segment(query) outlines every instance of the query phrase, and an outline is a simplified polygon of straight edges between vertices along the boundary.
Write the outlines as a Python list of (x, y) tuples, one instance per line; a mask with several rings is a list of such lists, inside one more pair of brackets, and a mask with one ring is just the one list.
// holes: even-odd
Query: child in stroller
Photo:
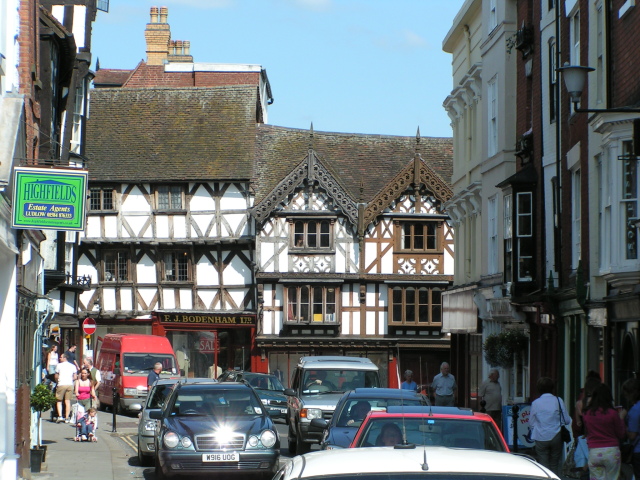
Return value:
[(94, 408), (89, 408), (85, 415), (78, 414), (76, 425), (76, 434), (75, 441), (88, 441), (97, 442), (97, 438), (95, 432), (98, 423), (97, 410)]

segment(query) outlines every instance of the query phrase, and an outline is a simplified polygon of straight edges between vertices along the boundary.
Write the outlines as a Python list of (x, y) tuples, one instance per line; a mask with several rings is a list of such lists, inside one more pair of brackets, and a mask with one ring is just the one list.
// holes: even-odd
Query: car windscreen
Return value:
[(147, 399), (146, 406), (147, 409), (162, 409), (168, 396), (171, 392), (173, 385), (161, 384), (156, 384), (152, 389)]
[(260, 400), (251, 389), (246, 388), (240, 389), (208, 388), (204, 386), (196, 386), (192, 388), (180, 388), (171, 408), (170, 416), (179, 416), (202, 415), (224, 418), (229, 417), (243, 417), (259, 415), (263, 415), (263, 406)]
[(254, 388), (262, 390), (267, 390), (283, 392), (284, 387), (278, 379), (277, 377), (270, 375), (258, 375), (247, 373), (245, 373), (243, 378)]
[(123, 365), (122, 374), (125, 376), (135, 376), (148, 375), (150, 371), (152, 371), (156, 363), (162, 363), (162, 370), (161, 374), (169, 375), (178, 373), (177, 372), (174, 356), (167, 354), (137, 353), (128, 353), (123, 355)]
[(415, 399), (391, 398), (387, 399), (377, 398), (355, 398), (345, 401), (340, 412), (335, 412), (338, 416), (336, 425), (339, 427), (350, 426), (359, 426), (361, 422), (369, 411), (386, 411), (387, 407), (392, 406), (417, 406), (424, 405), (425, 401), (416, 397)]
[(497, 431), (491, 422), (445, 418), (425, 417), (420, 418), (414, 417), (372, 418), (362, 427), (362, 431), (358, 441), (358, 447), (379, 446), (389, 445), (385, 441), (387, 435), (400, 431), (408, 443), (419, 445), (434, 445), (458, 448), (471, 448), (498, 451), (505, 451), (504, 447)]
[(329, 391), (338, 392), (344, 392), (358, 388), (369, 388), (380, 387), (378, 375), (377, 371), (343, 370), (335, 370), (319, 369), (317, 370), (305, 370), (303, 377), (303, 391), (308, 392), (318, 391), (319, 392)]

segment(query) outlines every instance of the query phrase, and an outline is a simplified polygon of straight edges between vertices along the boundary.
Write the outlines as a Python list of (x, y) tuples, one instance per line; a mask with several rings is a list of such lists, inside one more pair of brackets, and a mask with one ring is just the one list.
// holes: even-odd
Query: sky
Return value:
[(194, 62), (256, 64), (265, 68), (271, 85), (274, 102), (268, 109), (268, 124), (307, 130), (312, 123), (315, 131), (415, 136), (418, 128), (422, 137), (452, 137), (450, 120), (441, 104), (452, 89), (452, 56), (442, 51), (442, 42), (464, 0), (132, 0), (109, 0), (109, 12), (99, 11), (92, 32), (93, 69), (98, 58), (100, 68), (133, 69), (142, 60), (146, 60), (144, 32), (152, 6), (167, 6), (172, 40), (190, 40)]

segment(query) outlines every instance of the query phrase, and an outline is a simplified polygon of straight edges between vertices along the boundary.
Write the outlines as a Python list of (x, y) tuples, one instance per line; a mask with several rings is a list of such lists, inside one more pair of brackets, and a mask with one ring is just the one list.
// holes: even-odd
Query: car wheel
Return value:
[(309, 452), (311, 449), (311, 444), (301, 441), (299, 441), (297, 445), (297, 453), (298, 455), (302, 455)]
[(149, 456), (143, 455), (141, 450), (140, 441), (138, 437), (137, 448), (137, 454), (139, 465), (144, 466), (150, 466), (150, 460)]
[(289, 453), (292, 455), (296, 455), (297, 451), (297, 439), (292, 429), (292, 425), (289, 425), (288, 432), (288, 445)]

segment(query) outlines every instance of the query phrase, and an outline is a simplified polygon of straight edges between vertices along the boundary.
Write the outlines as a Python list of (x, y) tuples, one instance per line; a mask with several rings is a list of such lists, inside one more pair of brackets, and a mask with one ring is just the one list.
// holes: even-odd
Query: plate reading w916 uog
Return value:
[(226, 453), (222, 453), (202, 454), (202, 462), (239, 462), (239, 456), (237, 452), (228, 452)]

